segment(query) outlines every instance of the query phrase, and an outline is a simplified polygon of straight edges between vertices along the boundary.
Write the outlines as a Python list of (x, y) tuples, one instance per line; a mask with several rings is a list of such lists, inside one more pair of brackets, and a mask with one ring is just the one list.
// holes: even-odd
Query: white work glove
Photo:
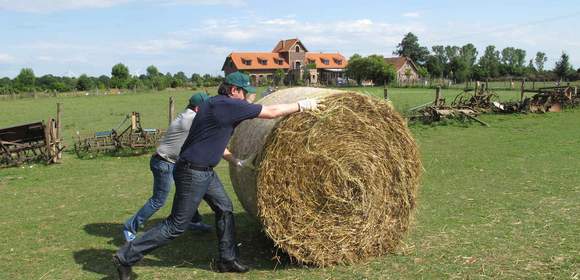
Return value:
[(253, 164), (253, 160), (255, 159), (255, 155), (251, 155), (251, 156), (243, 160), (237, 158), (233, 158), (232, 161), (233, 165), (237, 168), (247, 168), (253, 170), (255, 169), (255, 166)]
[(308, 111), (312, 111), (317, 109), (319, 105), (317, 100), (315, 99), (304, 99), (306, 100), (301, 100), (297, 102), (299, 107), (300, 112)]

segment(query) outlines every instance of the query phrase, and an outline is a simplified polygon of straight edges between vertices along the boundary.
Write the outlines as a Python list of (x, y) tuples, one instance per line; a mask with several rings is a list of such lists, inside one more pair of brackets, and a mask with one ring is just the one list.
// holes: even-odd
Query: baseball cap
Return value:
[(242, 88), (248, 92), (252, 93), (257, 92), (255, 88), (251, 86), (249, 76), (241, 72), (237, 71), (227, 75), (225, 79), (225, 83), (238, 87)]
[(202, 92), (196, 92), (190, 97), (189, 101), (189, 105), (192, 106), (198, 106), (209, 99), (209, 97), (206, 93)]

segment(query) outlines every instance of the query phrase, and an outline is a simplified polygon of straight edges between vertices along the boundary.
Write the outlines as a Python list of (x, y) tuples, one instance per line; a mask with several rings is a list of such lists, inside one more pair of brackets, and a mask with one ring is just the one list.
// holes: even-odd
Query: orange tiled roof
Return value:
[(339, 53), (306, 53), (306, 63), (308, 64), (314, 62), (317, 69), (338, 69), (345, 68), (348, 63), (347, 59)]
[[(237, 69), (241, 70), (260, 69), (288, 69), (289, 67), (288, 63), (277, 53), (261, 52), (234, 52), (229, 55)], [(245, 64), (244, 61), (250, 61), (250, 65)], [(282, 63), (280, 64), (276, 63), (276, 59)]]
[(280, 40), (275, 47), (272, 52), (276, 53), (279, 52), (288, 52), (293, 45), (297, 42), (299, 42), (300, 41), (296, 38), (294, 39)]

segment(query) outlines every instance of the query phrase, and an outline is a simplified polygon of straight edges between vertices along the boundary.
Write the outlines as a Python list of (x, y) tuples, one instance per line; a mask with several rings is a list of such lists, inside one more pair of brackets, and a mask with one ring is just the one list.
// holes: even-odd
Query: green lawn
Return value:
[[(235, 197), (225, 165), (221, 164), (217, 170), (235, 204), (237, 229), (242, 260), (254, 269), (246, 275), (224, 275), (211, 272), (211, 260), (216, 257), (216, 238), (214, 234), (196, 234), (188, 232), (167, 246), (151, 253), (134, 269), (140, 279), (375, 279), (578, 279), (580, 275), (580, 138), (580, 109), (540, 115), (485, 115), (481, 117), (490, 127), (452, 123), (442, 126), (412, 125), (411, 129), (420, 146), (425, 170), (420, 190), (416, 221), (400, 252), (355, 265), (320, 269), (272, 261), (274, 251), (257, 223), (248, 217)], [(148, 169), (148, 156), (122, 157), (101, 156), (95, 159), (78, 159), (73, 153), (65, 153), (63, 163), (47, 166), (38, 164), (0, 170), (0, 279), (115, 279), (109, 256), (123, 243), (121, 224), (145, 202), (151, 191), (152, 178)], [(164, 128), (167, 124), (168, 96), (176, 96), (178, 112), (189, 96), (190, 92), (163, 92), (102, 96), (26, 99), (0, 101), (0, 127), (43, 119), (55, 115), (57, 101), (64, 105), (64, 136), (70, 147), (75, 131), (86, 132), (113, 128), (131, 111), (141, 111), (143, 126)], [(395, 107), (402, 110), (433, 100), (434, 91), (426, 89), (389, 89)], [(200, 210), (207, 223), (214, 223), (211, 211), (204, 202)], [(152, 226), (170, 212), (167, 205), (147, 225)], [(375, 95), (382, 96), (382, 88), (355, 88)], [(502, 99), (519, 98), (519, 92), (499, 92)], [(445, 90), (444, 95), (453, 97), (459, 90)]]

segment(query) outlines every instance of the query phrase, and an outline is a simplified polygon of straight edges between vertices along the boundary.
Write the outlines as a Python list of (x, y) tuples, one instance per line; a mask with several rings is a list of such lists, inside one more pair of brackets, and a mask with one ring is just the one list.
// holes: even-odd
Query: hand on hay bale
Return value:
[(252, 154), (247, 158), (243, 160), (237, 158), (233, 158), (232, 162), (236, 167), (237, 168), (241, 168), (239, 169), (245, 168), (249, 169), (254, 170), (256, 169), (254, 165), (254, 159), (256, 158), (256, 154)]
[(297, 102), (299, 107), (300, 112), (309, 111), (317, 111), (323, 109), (324, 109), (324, 105), (321, 104), (319, 100), (315, 99), (304, 99), (306, 100), (301, 100)]

